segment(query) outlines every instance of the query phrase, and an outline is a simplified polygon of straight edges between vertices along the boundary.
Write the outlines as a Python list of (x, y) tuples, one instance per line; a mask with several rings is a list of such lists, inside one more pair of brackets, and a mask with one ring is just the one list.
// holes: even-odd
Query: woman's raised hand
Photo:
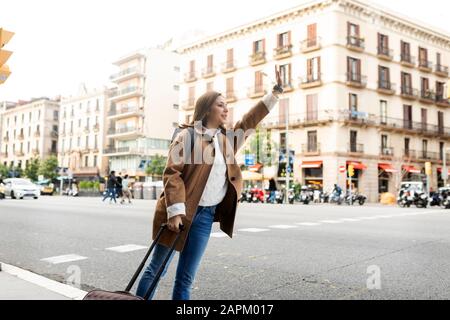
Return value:
[(281, 75), (280, 77), (280, 72), (278, 66), (279, 65), (275, 65), (275, 72), (276, 80), (276, 84), (273, 89), (272, 93), (275, 95), (277, 95), (283, 93), (282, 82)]

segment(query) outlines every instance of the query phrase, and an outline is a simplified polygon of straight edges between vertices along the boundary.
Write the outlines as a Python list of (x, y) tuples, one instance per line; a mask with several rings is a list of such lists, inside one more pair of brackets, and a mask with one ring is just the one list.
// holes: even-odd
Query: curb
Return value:
[(53, 292), (61, 295), (73, 300), (82, 300), (87, 293), (87, 292), (71, 286), (52, 280), (23, 269), (10, 265), (0, 262), (0, 272), (4, 272), (23, 280), (41, 287)]

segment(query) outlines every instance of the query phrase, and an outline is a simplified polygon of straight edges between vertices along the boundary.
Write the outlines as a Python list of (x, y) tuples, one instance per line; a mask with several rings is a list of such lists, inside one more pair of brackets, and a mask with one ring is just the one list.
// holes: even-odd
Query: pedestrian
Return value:
[(109, 177), (108, 175), (107, 184), (107, 188), (106, 193), (102, 201), (104, 201), (108, 198), (110, 198), (110, 203), (111, 203), (113, 199), (115, 203), (117, 203), (116, 198), (116, 182), (115, 171), (111, 171)]
[(115, 184), (116, 196), (119, 198), (123, 198), (122, 187), (122, 180), (121, 173), (119, 173), (119, 174), (116, 178), (116, 186)]
[(269, 191), (270, 195), (268, 201), (270, 203), (274, 203), (275, 201), (275, 197), (277, 189), (276, 182), (273, 177), (269, 181)]
[[(153, 240), (163, 224), (167, 223), (169, 231), (163, 233), (155, 248), (150, 262), (144, 271), (136, 292), (138, 296), (144, 297), (164, 259), (169, 252), (169, 248), (180, 231), (180, 225), (185, 226), (175, 250), (180, 252), (172, 296), (173, 300), (189, 300), (193, 282), (209, 240), (213, 222), (220, 222), (220, 229), (232, 238), (238, 196), (242, 189), (242, 177), (240, 168), (235, 159), (235, 155), (245, 140), (237, 138), (238, 133), (249, 133), (265, 118), (278, 101), (278, 94), (283, 92), (280, 74), (277, 67), (275, 67), (277, 83), (271, 93), (267, 94), (238, 121), (231, 130), (235, 135), (230, 135), (224, 126), (227, 122), (228, 109), (225, 98), (219, 92), (211, 91), (199, 97), (196, 103), (192, 122), (183, 126), (181, 131), (173, 140), (170, 146), (167, 162), (163, 175), (164, 190), (157, 202), (153, 222)], [(194, 163), (185, 163), (184, 155), (191, 136), (194, 137), (193, 155), (189, 153), (188, 161), (194, 159)], [(195, 160), (199, 153), (210, 155), (199, 164)], [(177, 153), (184, 144), (182, 156)], [(155, 294), (153, 290), (149, 299)]]
[(121, 203), (123, 204), (125, 201), (125, 196), (128, 200), (129, 204), (131, 204), (131, 193), (129, 189), (129, 176), (126, 174), (122, 180), (122, 198)]

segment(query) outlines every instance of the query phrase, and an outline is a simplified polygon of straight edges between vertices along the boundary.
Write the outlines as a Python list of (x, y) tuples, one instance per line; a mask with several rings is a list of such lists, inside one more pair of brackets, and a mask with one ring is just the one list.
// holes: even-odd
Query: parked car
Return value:
[(4, 180), (5, 186), (5, 196), (9, 196), (13, 199), (17, 198), (22, 199), (26, 197), (33, 197), (34, 199), (38, 199), (40, 192), (40, 187), (30, 181), (26, 179), (18, 178), (13, 178)]
[(3, 183), (0, 183), (0, 200), (3, 199), (5, 199), (5, 187)]
[(40, 188), (40, 194), (43, 195), (53, 195), (54, 191), (54, 184), (49, 181), (51, 180), (44, 180), (36, 183)]

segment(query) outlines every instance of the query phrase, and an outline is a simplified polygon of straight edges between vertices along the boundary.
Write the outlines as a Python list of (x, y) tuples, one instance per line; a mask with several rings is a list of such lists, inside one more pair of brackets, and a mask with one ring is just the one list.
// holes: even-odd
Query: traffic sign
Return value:
[(346, 170), (345, 166), (340, 166), (339, 169), (340, 174), (341, 173), (345, 173), (346, 171)]
[(251, 166), (255, 165), (255, 155), (251, 154), (246, 154), (245, 157), (245, 165), (247, 166)]

